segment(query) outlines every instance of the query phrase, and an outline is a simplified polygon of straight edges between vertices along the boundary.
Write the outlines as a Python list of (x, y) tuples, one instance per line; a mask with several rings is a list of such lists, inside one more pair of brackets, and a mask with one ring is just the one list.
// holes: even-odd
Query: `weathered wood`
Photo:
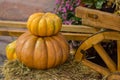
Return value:
[(96, 36), (93, 35), (88, 38), (84, 39), (84, 41), (77, 50), (75, 54), (75, 61), (80, 62), (82, 60), (83, 54), (81, 52), (82, 50), (85, 51), (90, 48), (94, 45), (99, 43), (100, 42), (104, 40), (104, 38), (103, 33), (99, 33), (99, 34), (94, 35)]
[(118, 63), (117, 61), (118, 66), (116, 67), (118, 67), (118, 71), (120, 71), (120, 40), (118, 40), (117, 43), (117, 59)]
[(66, 38), (68, 40), (76, 40), (81, 41), (82, 39), (82, 41), (86, 39), (87, 38), (93, 34), (89, 34), (79, 33), (66, 33), (62, 32), (62, 33)]
[(0, 27), (9, 27), (22, 28), (26, 28), (26, 22), (14, 21), (6, 21), (0, 20)]
[(87, 26), (81, 25), (62, 25), (62, 27), (61, 31), (69, 32), (82, 33), (93, 33), (91, 34), (96, 33), (100, 30), (99, 29)]
[[(0, 29), (0, 35), (3, 36), (14, 36), (18, 37), (19, 36), (25, 32), (28, 30), (26, 29), (22, 30), (24, 29), (17, 29), (13, 30), (7, 29)], [(62, 32), (62, 33), (66, 38), (68, 40), (83, 40), (92, 35), (93, 34), (84, 34), (80, 33), (82, 34), (76, 33), (66, 33)]]
[(120, 31), (120, 16), (118, 16), (114, 14), (110, 13), (97, 10), (93, 9), (91, 9), (79, 6), (79, 7), (76, 8), (76, 12), (75, 12), (77, 17), (83, 18), (82, 19), (82, 23), (83, 25), (87, 25), (99, 28), (103, 28), (115, 30)]
[(110, 71), (108, 69), (98, 65), (88, 60), (84, 59), (83, 58), (82, 63), (87, 66), (100, 73), (104, 75), (106, 75), (110, 74)]
[(86, 39), (88, 40), (86, 40), (82, 43), (80, 47), (82, 50), (86, 50), (90, 48), (94, 45), (104, 40), (104, 37), (102, 33), (99, 33), (94, 36), (95, 35), (93, 35), (88, 38)]
[[(65, 32), (69, 32), (80, 33), (78, 32), (83, 33), (95, 33), (99, 31), (99, 29), (95, 28), (82, 25), (62, 25), (62, 27), (61, 31)], [(28, 28), (26, 26), (26, 22), (14, 21), (4, 21), (0, 20), (0, 27), (4, 27), (13, 28)]]
[(113, 63), (113, 61), (109, 56), (108, 54), (101, 45), (99, 42), (98, 44), (94, 45), (95, 50), (97, 51), (99, 55), (105, 63), (110, 70), (111, 72), (115, 72), (116, 70), (116, 65), (114, 61)]
[(4, 29), (0, 29), (0, 36), (13, 36), (17, 37), (24, 33), (24, 32), (28, 30), (10, 30)]
[(120, 40), (120, 32), (116, 31), (111, 31), (113, 32), (104, 32), (103, 34), (105, 39), (108, 40)]
[[(83, 40), (95, 33), (100, 29), (97, 29), (90, 27), (82, 25), (62, 25), (62, 27), (61, 31), (64, 36), (65, 34), (65, 37), (69, 40)], [(17, 36), (21, 35), (24, 31), (24, 30), (23, 31), (19, 29), (25, 28), (24, 29), (28, 29), (26, 27), (26, 22), (11, 21), (0, 21), (0, 35), (7, 36)], [(13, 29), (15, 30), (11, 30), (11, 28)], [(8, 28), (10, 29), (7, 29)], [(6, 29), (8, 30), (5, 30)]]
[(117, 72), (113, 73), (104, 78), (103, 80), (120, 80), (120, 72)]
[[(104, 75), (110, 74), (110, 73), (118, 71), (120, 70), (120, 41), (119, 39), (120, 33), (116, 31), (105, 31), (98, 33), (91, 36), (82, 42), (78, 49), (77, 50), (75, 54), (75, 59), (74, 61), (80, 62), (80, 61), (86, 65), (86, 66), (90, 66), (89, 67), (94, 69), (100, 73)], [(118, 58), (118, 62), (116, 65), (115, 63), (104, 49), (101, 45), (100, 42), (104, 41), (105, 40), (107, 39), (107, 41), (110, 40), (114, 40), (118, 41), (117, 44), (118, 45), (117, 49), (118, 55), (117, 54)], [(109, 68), (107, 69), (111, 72), (109, 73), (108, 71), (107, 73), (106, 69), (104, 74), (104, 69), (101, 65), (97, 65), (97, 64), (87, 60), (86, 62), (86, 51), (88, 54), (87, 50), (92, 47), (94, 47), (97, 52), (100, 56), (107, 66), (106, 68)], [(103, 69), (103, 73), (102, 71)]]
[(77, 62), (81, 62), (84, 56), (83, 52), (82, 54), (80, 49), (81, 48), (77, 49), (76, 54), (75, 52), (75, 57), (74, 61)]

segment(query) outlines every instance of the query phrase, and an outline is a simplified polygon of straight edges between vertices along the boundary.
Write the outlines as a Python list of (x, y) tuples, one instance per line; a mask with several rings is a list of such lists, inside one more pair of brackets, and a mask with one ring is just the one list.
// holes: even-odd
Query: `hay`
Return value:
[(70, 57), (68, 61), (65, 61), (67, 62), (55, 68), (50, 69), (46, 70), (42, 70), (30, 69), (24, 65), (20, 63), (20, 62), (16, 60), (17, 61), (5, 61), (4, 65), (2, 70), (5, 78), (5, 80), (94, 80), (92, 79), (97, 80), (101, 80), (100, 77), (101, 79), (101, 75), (95, 71), (91, 69), (86, 66), (82, 65), (81, 63), (77, 63), (73, 62), (73, 61), (72, 57), (74, 56)]

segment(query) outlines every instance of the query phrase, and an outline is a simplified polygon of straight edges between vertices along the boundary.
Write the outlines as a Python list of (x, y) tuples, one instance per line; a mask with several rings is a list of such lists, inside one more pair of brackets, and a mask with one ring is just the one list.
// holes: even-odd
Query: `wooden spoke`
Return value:
[(117, 53), (118, 61), (117, 59), (118, 63), (118, 71), (120, 71), (120, 40), (118, 40), (117, 43)]
[(110, 71), (108, 69), (98, 65), (88, 60), (84, 59), (82, 61), (83, 64), (95, 70), (96, 71), (97, 71), (102, 74), (105, 75), (111, 74), (110, 73)]
[(111, 71), (113, 72), (116, 71), (116, 65), (113, 61), (109, 56), (105, 50), (103, 48), (100, 43), (95, 45), (94, 46), (95, 49), (103, 60)]

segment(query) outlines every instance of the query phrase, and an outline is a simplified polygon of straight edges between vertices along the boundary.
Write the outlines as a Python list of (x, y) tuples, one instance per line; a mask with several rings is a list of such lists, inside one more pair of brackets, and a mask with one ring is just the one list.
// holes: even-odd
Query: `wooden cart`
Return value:
[[(61, 33), (67, 38), (65, 39), (72, 40), (77, 40), (82, 41), (82, 42), (74, 55), (75, 55), (75, 61), (80, 62), (81, 62), (85, 65), (88, 66), (93, 69), (97, 71), (103, 75), (105, 76), (109, 76), (105, 79), (108, 80), (112, 79), (111, 80), (115, 79), (116, 80), (120, 79), (120, 43), (120, 16), (115, 15), (110, 13), (100, 11), (86, 8), (80, 6), (76, 8), (76, 16), (82, 18), (82, 24), (84, 25), (63, 25), (62, 30), (61, 28)], [(6, 21), (0, 21), (0, 35), (5, 36), (15, 36), (17, 37), (24, 33), (26, 30), (27, 32), (26, 26), (26, 22), (7, 21)], [(107, 41), (112, 40), (118, 41), (117, 42), (117, 62), (116, 64), (104, 49), (101, 45), (100, 43), (107, 40)], [(106, 67), (99, 65), (98, 64), (91, 61), (86, 58), (86, 53), (88, 49), (92, 48), (92, 47), (96, 50), (98, 54), (102, 59), (107, 66), (108, 67)]]
[[(80, 7), (80, 6), (76, 8), (76, 16), (77, 16), (81, 18), (82, 18), (82, 24), (85, 25), (86, 25), (101, 29), (102, 30), (84, 40), (77, 50), (77, 51), (75, 55), (75, 61), (80, 62), (81, 62), (87, 66), (88, 66), (93, 69), (97, 71), (105, 76), (109, 76), (105, 79), (108, 80), (120, 80), (120, 16), (118, 16), (114, 14), (109, 13), (97, 10), (85, 8), (86, 7)], [(114, 55), (116, 54), (117, 56), (116, 62), (112, 59), (108, 52), (105, 50), (101, 44), (101, 42), (105, 41), (105, 40), (109, 41), (112, 40), (116, 41), (117, 45), (116, 44), (117, 48), (117, 52), (118, 53), (114, 53)], [(91, 54), (86, 51), (91, 48), (95, 48), (94, 49), (100, 57), (105, 64), (105, 66), (98, 65), (97, 63), (94, 63), (86, 58), (86, 53), (89, 54)]]

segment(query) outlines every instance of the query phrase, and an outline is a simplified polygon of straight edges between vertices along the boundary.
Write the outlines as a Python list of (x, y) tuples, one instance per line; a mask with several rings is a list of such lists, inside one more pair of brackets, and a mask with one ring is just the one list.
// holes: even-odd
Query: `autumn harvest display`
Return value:
[[(61, 35), (60, 30), (62, 26), (62, 22), (60, 18), (56, 15), (52, 13), (33, 13), (29, 18), (27, 22), (27, 26), (28, 30), (19, 37), (18, 38), (15, 43), (10, 43), (13, 45), (9, 45), (9, 48), (6, 48), (6, 53), (8, 60), (13, 60), (17, 58), (17, 59), (28, 67), (32, 68), (41, 69), (46, 69), (54, 67), (64, 63), (67, 59), (69, 54), (69, 46), (66, 40), (62, 34)], [(15, 55), (16, 55), (16, 57), (12, 57)]]

